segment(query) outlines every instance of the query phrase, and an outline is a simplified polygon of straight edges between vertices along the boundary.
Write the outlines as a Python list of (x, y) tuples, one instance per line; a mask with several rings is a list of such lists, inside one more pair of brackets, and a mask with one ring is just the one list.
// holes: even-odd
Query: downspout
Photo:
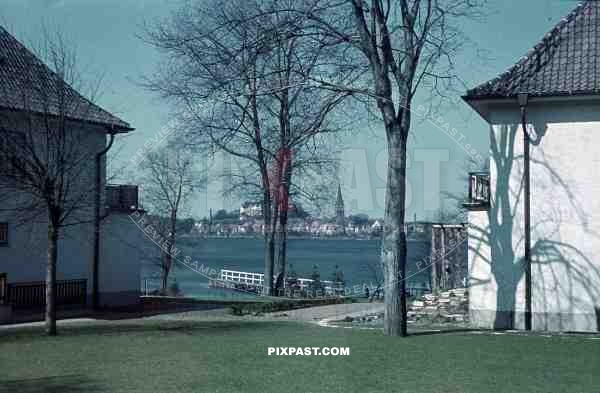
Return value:
[(100, 306), (99, 291), (99, 268), (100, 246), (100, 224), (101, 220), (100, 211), (100, 207), (102, 187), (102, 181), (101, 164), (102, 158), (109, 150), (113, 145), (115, 133), (113, 127), (109, 131), (110, 139), (108, 145), (103, 150), (96, 154), (95, 167), (96, 172), (95, 176), (94, 215), (94, 240), (92, 276), (93, 277), (92, 296), (92, 305), (94, 310), (98, 310)]
[(523, 167), (524, 185), (524, 245), (525, 279), (525, 330), (532, 331), (532, 304), (531, 249), (531, 221), (530, 204), (531, 200), (530, 193), (530, 141), (526, 127), (527, 117), (527, 110), (528, 96), (526, 93), (518, 94), (518, 99), (521, 112), (521, 122), (523, 133), (523, 151), (524, 163)]

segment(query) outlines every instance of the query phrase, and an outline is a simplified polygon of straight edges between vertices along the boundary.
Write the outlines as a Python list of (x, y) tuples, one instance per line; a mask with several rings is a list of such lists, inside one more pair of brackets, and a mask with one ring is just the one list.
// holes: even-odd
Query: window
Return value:
[(490, 203), (490, 188), (489, 173), (485, 172), (475, 172), (469, 174), (469, 189), (468, 200), (464, 204), (465, 207), (469, 209), (480, 209), (484, 210), (488, 208)]
[(0, 222), (0, 245), (4, 245), (8, 244), (8, 223), (4, 222)]

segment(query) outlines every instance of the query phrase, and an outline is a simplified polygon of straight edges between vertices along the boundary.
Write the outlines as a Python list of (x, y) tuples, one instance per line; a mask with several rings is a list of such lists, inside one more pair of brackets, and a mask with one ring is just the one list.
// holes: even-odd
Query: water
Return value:
[[(348, 287), (367, 285), (376, 285), (376, 280), (370, 266), (378, 266), (380, 253), (380, 240), (308, 239), (288, 239), (288, 266), (292, 265), (299, 277), (310, 278), (314, 264), (318, 265), (321, 280), (331, 280), (337, 264), (342, 270)], [(189, 256), (200, 264), (215, 270), (225, 269), (262, 273), (264, 269), (264, 242), (260, 239), (216, 239), (183, 240), (178, 242), (177, 246), (181, 251), (177, 258), (182, 261), (185, 256)], [(182, 263), (176, 262), (171, 275), (186, 296), (226, 298), (252, 296), (208, 287), (208, 278), (188, 268)], [(422, 241), (410, 241), (408, 248), (407, 282), (429, 283), (429, 272), (422, 262), (421, 269), (417, 269), (417, 262), (422, 260), (430, 253), (430, 243)], [(154, 265), (143, 266), (142, 277), (157, 276), (158, 270)], [(149, 283), (155, 287), (159, 285), (158, 279)]]

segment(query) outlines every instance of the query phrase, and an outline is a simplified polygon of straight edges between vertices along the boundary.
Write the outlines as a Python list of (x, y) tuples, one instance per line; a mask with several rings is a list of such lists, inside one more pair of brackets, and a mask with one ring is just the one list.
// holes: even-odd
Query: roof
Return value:
[(342, 195), (341, 188), (340, 184), (338, 184), (337, 195), (336, 206), (343, 206), (343, 204), (344, 204)]
[[(66, 111), (66, 116), (71, 119), (110, 127), (116, 132), (125, 132), (134, 130), (129, 124), (89, 101), (56, 74), (28, 49), (0, 25), (0, 108), (12, 110), (34, 112), (44, 114), (56, 115)], [(65, 97), (69, 104), (67, 109), (59, 109), (60, 97)], [(52, 93), (60, 90), (60, 94)]]
[(579, 5), (544, 36), (542, 40), (512, 67), (501, 75), (468, 91), (463, 98), (468, 101), (472, 100), (496, 98), (514, 98), (519, 93), (526, 93), (533, 97), (553, 97), (583, 95), (600, 95), (600, 1), (587, 0)]

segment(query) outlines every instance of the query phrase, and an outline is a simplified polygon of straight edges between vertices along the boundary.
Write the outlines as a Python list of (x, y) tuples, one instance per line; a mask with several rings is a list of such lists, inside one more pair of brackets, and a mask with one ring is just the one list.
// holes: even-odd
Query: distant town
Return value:
[[(383, 228), (383, 218), (372, 218), (365, 214), (349, 215), (341, 220), (337, 217), (314, 217), (307, 213), (303, 212), (291, 212), (288, 222), (288, 236), (333, 237), (372, 237), (379, 236)], [(189, 234), (207, 236), (258, 236), (265, 233), (265, 224), (260, 205), (252, 204), (244, 204), (238, 209), (229, 211), (219, 210), (213, 215), (204, 218), (194, 223)]]
[[(314, 217), (298, 205), (288, 211), (287, 231), (289, 236), (332, 237), (362, 237), (367, 238), (378, 237), (383, 229), (383, 218), (371, 218), (365, 214), (360, 214), (345, 216), (344, 203), (340, 187), (338, 185), (337, 196), (335, 203), (335, 217)], [(208, 217), (194, 223), (192, 234), (220, 236), (251, 236), (265, 234), (265, 225), (261, 203), (245, 202), (239, 208), (231, 211), (218, 210), (213, 217), (212, 209)]]
[[(316, 217), (298, 208), (289, 214), (287, 233), (291, 237), (332, 238), (371, 239), (379, 238), (383, 230), (383, 218), (371, 218), (366, 214), (358, 214), (345, 216), (339, 215), (332, 217)], [(222, 209), (198, 221), (191, 219), (183, 220), (186, 224), (182, 225), (181, 232), (190, 237), (249, 237), (262, 236), (265, 231), (265, 225), (260, 204), (245, 203), (238, 209), (227, 211)], [(414, 220), (405, 224), (405, 230), (411, 238), (419, 237), (419, 233), (426, 237), (429, 222)]]

